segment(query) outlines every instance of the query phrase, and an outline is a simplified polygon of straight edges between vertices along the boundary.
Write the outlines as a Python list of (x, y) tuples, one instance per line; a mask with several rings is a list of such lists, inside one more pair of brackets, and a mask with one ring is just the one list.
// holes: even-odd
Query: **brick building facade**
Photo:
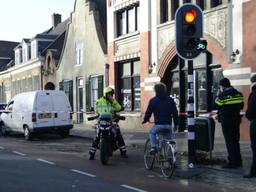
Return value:
[[(160, 81), (166, 83), (169, 92), (171, 96), (175, 97), (179, 96), (179, 75), (178, 60), (175, 47), (175, 39), (174, 18), (176, 10), (184, 3), (194, 3), (201, 7), (204, 13), (204, 37), (208, 43), (207, 52), (201, 55), (194, 60), (195, 96), (196, 94), (195, 105), (196, 111), (200, 114), (206, 114), (211, 112), (213, 102), (218, 90), (218, 80), (224, 76), (229, 78), (233, 86), (243, 92), (246, 99), (249, 93), (250, 79), (251, 74), (255, 72), (254, 61), (255, 43), (252, 39), (255, 29), (253, 23), (255, 4), (255, 0), (248, 1), (208, 0), (201, 1), (193, 0), (188, 1), (178, 0), (158, 0), (154, 1), (140, 0), (108, 0), (107, 10), (108, 12), (108, 62), (110, 66), (109, 77), (109, 83), (117, 90), (117, 99), (124, 105), (131, 104), (130, 108), (126, 106), (124, 114), (128, 117), (127, 125), (123, 125), (131, 128), (128, 122), (131, 120), (136, 128), (141, 127), (140, 123), (143, 116), (150, 97), (154, 94), (152, 89), (154, 84)], [(241, 127), (241, 137), (248, 140), (248, 123), (244, 118)], [(139, 80), (140, 88), (134, 87), (136, 75)], [(132, 70), (127, 73), (129, 62)], [(182, 70), (186, 76), (186, 65)], [(133, 70), (138, 68), (137, 74), (133, 74)], [(140, 66), (134, 66), (137, 60)], [(136, 101), (140, 101), (140, 103), (136, 105)], [(131, 83), (127, 82), (129, 78)]]

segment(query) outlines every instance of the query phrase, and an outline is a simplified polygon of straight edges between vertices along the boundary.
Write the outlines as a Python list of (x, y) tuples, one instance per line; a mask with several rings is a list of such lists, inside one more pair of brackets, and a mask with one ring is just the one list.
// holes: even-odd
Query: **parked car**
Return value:
[(19, 132), (23, 132), (26, 140), (31, 139), (32, 135), (37, 133), (56, 132), (62, 136), (65, 137), (69, 135), (69, 130), (73, 128), (71, 109), (69, 101), (66, 95), (63, 91), (56, 91), (58, 90), (50, 91), (39, 91), (27, 92), (19, 94), (15, 96), (11, 100), (1, 115), (1, 123), (0, 121), (1, 133), (4, 135), (8, 134), (11, 131)]

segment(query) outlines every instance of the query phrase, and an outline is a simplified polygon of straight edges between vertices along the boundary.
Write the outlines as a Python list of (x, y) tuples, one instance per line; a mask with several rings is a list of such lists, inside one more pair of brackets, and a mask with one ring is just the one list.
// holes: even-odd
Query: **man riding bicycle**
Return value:
[[(116, 113), (114, 112), (119, 112), (122, 108), (120, 104), (115, 100), (113, 96), (114, 94), (114, 89), (110, 88), (112, 87), (107, 87), (105, 88), (104, 89), (104, 96), (100, 98), (96, 101), (96, 113), (100, 115), (112, 115)], [(126, 147), (120, 129), (120, 128), (116, 123), (116, 126), (114, 128), (115, 133), (115, 137), (118, 143), (118, 147), (119, 147), (121, 153), (121, 157), (125, 158), (129, 158), (128, 157), (126, 153)], [(100, 141), (100, 139), (99, 135), (96, 135), (96, 137), (93, 142), (92, 145), (91, 150), (90, 148), (89, 155), (90, 155), (89, 160), (93, 160)]]
[(149, 135), (150, 139), (151, 149), (150, 153), (155, 155), (156, 151), (156, 147), (157, 141), (156, 136), (158, 132), (165, 130), (169, 130), (167, 137), (168, 141), (172, 139), (172, 117), (174, 121), (174, 129), (177, 129), (178, 123), (178, 114), (177, 110), (176, 105), (173, 99), (167, 95), (167, 92), (166, 85), (162, 83), (159, 83), (154, 86), (155, 93), (155, 97), (151, 98), (148, 105), (142, 124), (148, 122), (153, 112), (155, 122), (150, 131)]

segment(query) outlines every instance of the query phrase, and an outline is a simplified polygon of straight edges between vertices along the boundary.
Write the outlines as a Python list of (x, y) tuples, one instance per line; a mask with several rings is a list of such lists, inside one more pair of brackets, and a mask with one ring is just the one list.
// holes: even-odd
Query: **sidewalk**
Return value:
[[(232, 190), (232, 192), (239, 191), (255, 191), (256, 189), (255, 179), (245, 179), (241, 176), (249, 170), (252, 156), (249, 142), (240, 142), (241, 151), (243, 160), (243, 168), (235, 169), (223, 169), (221, 166), (225, 161), (227, 155), (225, 143), (223, 137), (215, 138), (214, 145), (214, 149), (212, 153), (212, 161), (209, 160), (209, 156), (201, 158), (195, 169), (191, 169), (187, 168), (187, 133), (175, 133), (174, 137), (177, 143), (177, 150), (181, 157), (175, 175), (184, 179), (193, 179), (209, 183), (220, 187), (224, 187), (232, 189), (236, 186), (237, 190)], [(137, 150), (142, 150), (145, 142), (148, 137), (148, 130), (127, 130), (123, 129), (122, 131), (126, 144), (128, 147), (128, 152), (130, 147), (135, 147), (139, 149)], [(92, 140), (95, 136), (95, 131), (88, 125), (74, 124), (74, 128), (71, 130), (70, 135), (82, 137)]]

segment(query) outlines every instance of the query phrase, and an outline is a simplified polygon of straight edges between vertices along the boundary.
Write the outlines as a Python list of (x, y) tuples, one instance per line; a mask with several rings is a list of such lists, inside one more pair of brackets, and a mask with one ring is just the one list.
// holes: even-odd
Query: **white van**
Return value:
[(11, 131), (19, 132), (23, 132), (26, 140), (31, 139), (32, 134), (37, 133), (51, 132), (54, 131), (58, 133), (64, 137), (68, 136), (70, 128), (73, 128), (71, 108), (69, 101), (66, 95), (63, 91), (53, 90), (41, 91), (25, 92), (14, 96), (8, 104), (6, 108), (2, 111), (0, 124), (2, 134), (5, 134)]

